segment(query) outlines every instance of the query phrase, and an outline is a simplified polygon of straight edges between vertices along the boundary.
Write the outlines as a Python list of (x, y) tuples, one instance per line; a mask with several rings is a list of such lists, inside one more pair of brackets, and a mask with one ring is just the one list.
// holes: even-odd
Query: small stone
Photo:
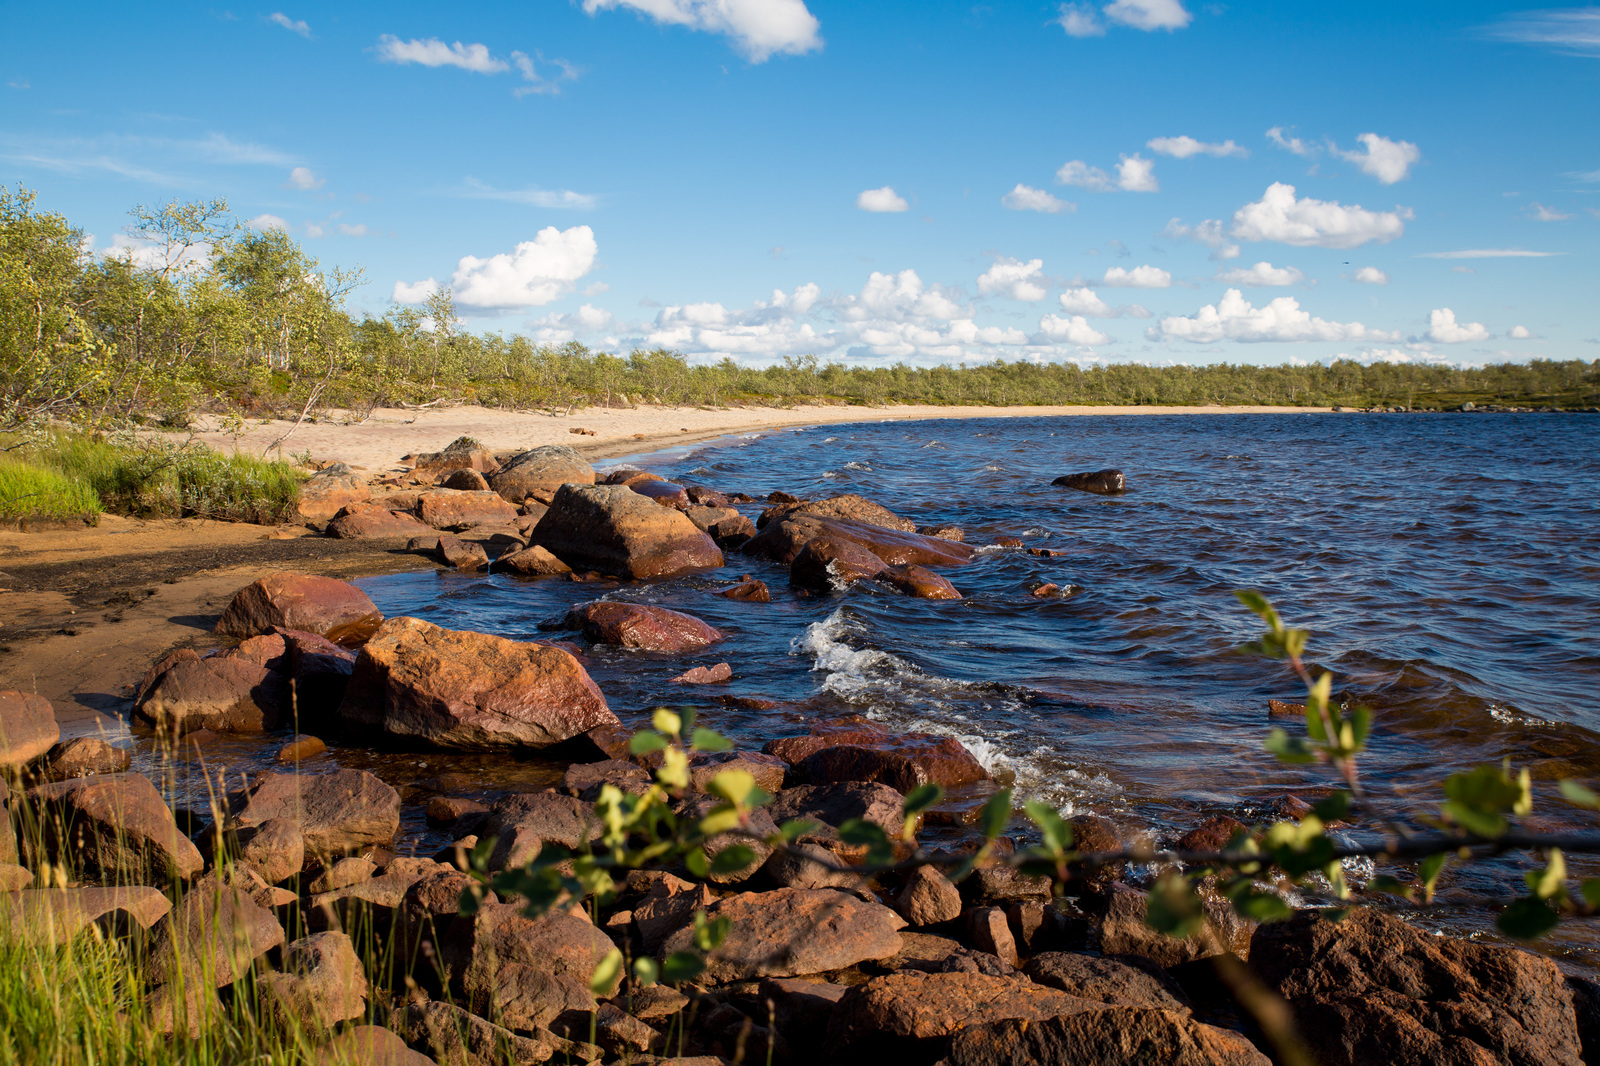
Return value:
[(47, 758), (51, 777), (58, 779), (87, 776), (95, 774), (112, 774), (126, 772), (131, 765), (131, 754), (127, 749), (114, 746), (97, 737), (78, 737), (58, 743), (50, 749)]
[(306, 891), (311, 894), (319, 894), (341, 890), (371, 879), (376, 870), (376, 864), (369, 858), (363, 855), (339, 859), (306, 885)]
[(297, 733), (289, 742), (279, 749), (277, 756), (278, 761), (286, 763), (295, 763), (327, 751), (327, 745), (318, 737)]
[(1001, 907), (976, 907), (967, 917), (974, 947), (979, 950), (995, 956), (1009, 965), (1016, 966), (1019, 960), (1015, 940), (1011, 932), (1006, 913)]
[(461, 797), (436, 796), (430, 800), (425, 810), (425, 816), (429, 824), (436, 827), (445, 827), (453, 825), (462, 818), (469, 815), (487, 812), (489, 808), (484, 804), (473, 800)]
[(695, 667), (671, 679), (669, 683), (692, 684), (709, 684), (725, 682), (732, 678), (732, 670), (730, 664), (723, 662), (709, 667), (703, 666)]
[(942, 872), (929, 864), (913, 869), (895, 901), (895, 909), (913, 926), (927, 926), (953, 920), (961, 915), (961, 900), (959, 890)]
[(253, 867), (267, 884), (278, 885), (301, 871), (304, 864), (305, 853), (304, 842), (298, 823), (289, 818), (272, 818), (251, 829), (242, 831), (239, 835), (242, 845), (241, 857)]
[(744, 577), (735, 585), (718, 591), (718, 595), (730, 599), (749, 602), (770, 602), (770, 591), (765, 582), (749, 577)]

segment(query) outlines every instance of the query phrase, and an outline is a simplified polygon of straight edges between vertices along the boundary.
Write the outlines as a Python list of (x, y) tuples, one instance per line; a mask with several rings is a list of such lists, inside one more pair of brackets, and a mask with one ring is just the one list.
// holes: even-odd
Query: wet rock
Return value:
[(488, 491), (490, 487), (488, 481), (482, 473), (476, 470), (463, 468), (454, 471), (447, 475), (440, 483), (442, 489), (472, 492), (479, 492)]
[(733, 501), (729, 495), (708, 486), (686, 481), (681, 482), (693, 505), (717, 508), (728, 508)]
[(771, 601), (770, 592), (767, 585), (762, 581), (749, 577), (742, 577), (736, 585), (719, 591), (718, 595), (734, 600), (766, 603)]
[(700, 529), (712, 537), (720, 547), (727, 549), (737, 548), (756, 533), (756, 528), (749, 519), (732, 507), (689, 506), (684, 510), (688, 518)]
[(12, 930), (27, 930), (35, 936), (57, 943), (63, 942), (89, 926), (109, 916), (126, 919), (127, 923), (143, 929), (151, 928), (170, 911), (171, 905), (165, 894), (153, 887), (24, 888), (0, 895), (0, 907)]
[(1359, 907), (1337, 924), (1305, 910), (1290, 920), (1260, 927), (1251, 941), (1250, 965), (1263, 980), (1291, 1002), (1303, 1039), (1329, 1064), (1381, 1062), (1397, 1064), (1504, 1062), (1574, 1066), (1582, 1061), (1576, 1017), (1560, 971), (1550, 959), (1520, 950), (1431, 935), (1379, 911)]
[(651, 784), (651, 774), (635, 763), (624, 759), (610, 759), (594, 763), (580, 763), (569, 766), (563, 778), (563, 791), (587, 802), (592, 802), (598, 798), (601, 788), (609, 783), (626, 794), (642, 794)]
[(263, 1003), (270, 1014), (289, 1024), (312, 1030), (328, 1030), (338, 1023), (363, 1016), (366, 1010), (367, 983), (362, 964), (349, 937), (340, 932), (321, 932), (290, 943), (283, 952), (282, 970), (264, 975), (260, 981)]
[(1304, 718), (1307, 709), (1304, 704), (1282, 701), (1270, 698), (1267, 702), (1269, 717), (1274, 718), (1279, 717)]
[(1245, 826), (1236, 819), (1226, 815), (1216, 815), (1180, 836), (1174, 844), (1174, 850), (1186, 852), (1203, 852), (1224, 851), (1237, 835), (1248, 835)]
[(452, 535), (414, 537), (408, 542), (407, 550), (427, 557), (460, 571), (473, 572), (488, 569), (489, 561), (487, 551), (481, 544), (474, 542), (464, 542)]
[(893, 906), (911, 926), (929, 926), (953, 920), (961, 915), (962, 903), (958, 889), (942, 872), (929, 864), (915, 868), (908, 876)]
[(534, 448), (516, 455), (489, 478), (489, 485), (505, 499), (519, 503), (532, 496), (550, 497), (564, 484), (594, 485), (595, 476), (592, 466), (570, 447), (558, 444)]
[(23, 766), (49, 752), (59, 739), (60, 732), (52, 704), (43, 697), (15, 690), (0, 691), (0, 766), (7, 767)]
[(1054, 479), (1050, 484), (1103, 495), (1111, 495), (1120, 494), (1126, 491), (1126, 481), (1122, 471), (1114, 469), (1106, 469), (1098, 471), (1069, 474)]
[(418, 454), (414, 459), (413, 470), (414, 474), (439, 473), (464, 469), (488, 473), (493, 473), (501, 467), (491, 452), (470, 436), (462, 436), (453, 441), (439, 452)]
[(180, 658), (157, 679), (134, 708), (135, 714), (172, 736), (205, 729), (217, 732), (259, 732), (277, 727), (290, 694), (289, 676), (280, 667), (287, 666), (286, 643), (278, 636), (250, 638), (238, 648), (201, 658)]
[(927, 599), (958, 600), (963, 597), (948, 580), (924, 567), (913, 565), (898, 567), (888, 567), (877, 575), (878, 580), (887, 583), (906, 595)]
[(610, 939), (590, 923), (563, 910), (551, 910), (536, 919), (524, 917), (519, 906), (494, 904), (482, 906), (470, 920), (457, 924), (455, 933), (439, 946), (465, 1008), (515, 1031), (543, 1028), (567, 1010), (595, 1011), (597, 1003), (588, 986), (596, 966), (615, 948)]
[(1147, 898), (1145, 893), (1120, 884), (1113, 886), (1107, 897), (1105, 912), (1100, 919), (1095, 943), (1103, 954), (1142, 956), (1165, 968), (1231, 951), (1242, 959), (1249, 956), (1255, 923), (1240, 917), (1226, 901), (1210, 896), (1201, 898), (1208, 925), (1201, 933), (1181, 940), (1165, 936), (1146, 925)]
[(48, 751), (47, 758), (50, 775), (56, 779), (125, 772), (131, 764), (131, 754), (127, 749), (114, 746), (96, 737), (79, 737), (58, 743)]
[(700, 648), (725, 638), (719, 630), (692, 616), (660, 607), (612, 601), (595, 601), (574, 607), (565, 618), (566, 627), (581, 630), (588, 639), (598, 643), (663, 652), (682, 652)]
[(286, 763), (296, 763), (327, 751), (327, 744), (315, 736), (297, 733), (291, 740), (280, 748), (277, 754), (278, 761)]
[(682, 486), (664, 480), (651, 478), (636, 480), (627, 486), (633, 491), (650, 499), (660, 505), (685, 510), (690, 506), (689, 496)]
[(528, 576), (546, 576), (570, 573), (572, 569), (540, 545), (534, 545), (527, 548), (507, 553), (494, 562), (492, 569), (498, 572), (510, 572)]
[[(790, 976), (842, 969), (863, 961), (888, 957), (901, 950), (899, 931), (905, 921), (888, 908), (833, 889), (814, 890), (785, 888), (759, 893), (743, 893), (718, 900), (707, 909), (708, 918), (728, 917), (732, 923), (729, 935), (707, 961), (706, 979), (719, 982)], [(693, 927), (677, 930), (661, 947), (666, 955), (691, 946)]]
[(854, 781), (883, 783), (904, 794), (923, 784), (932, 783), (947, 787), (988, 780), (990, 776), (955, 738), (941, 737), (928, 741), (911, 741), (901, 751), (848, 744), (835, 744), (821, 749), (794, 764), (796, 776), (815, 785)]
[(747, 555), (769, 558), (786, 565), (791, 563), (806, 543), (819, 536), (852, 541), (869, 551), (888, 565), (952, 566), (965, 564), (971, 560), (972, 549), (963, 544), (849, 520), (797, 513), (773, 521), (740, 549)]
[(292, 686), (297, 723), (302, 726), (321, 729), (333, 724), (339, 706), (343, 701), (357, 654), (316, 634), (279, 628), (287, 649), (287, 670)]
[(346, 507), (367, 502), (371, 499), (371, 491), (364, 479), (343, 463), (327, 467), (315, 474), (300, 485), (297, 506), (299, 516), (307, 521), (327, 522)]
[(1044, 952), (1030, 959), (1023, 971), (1036, 983), (1103, 1004), (1187, 1012), (1187, 1001), (1179, 986), (1157, 965), (1139, 956), (1110, 957), (1060, 952)]
[(726, 770), (738, 770), (751, 774), (757, 786), (769, 794), (775, 794), (782, 789), (787, 768), (786, 764), (776, 757), (756, 752), (725, 751), (721, 752), (698, 752), (690, 756), (689, 763), (691, 789), (704, 792), (716, 776)]
[(992, 543), (994, 546), (1004, 548), (1025, 548), (1025, 542), (1020, 538), (1014, 536), (1004, 535), (993, 537)]
[(392, 510), (379, 504), (350, 504), (339, 511), (327, 527), (328, 535), (340, 539), (395, 539), (427, 534), (431, 528), (407, 511)]
[(1018, 962), (1018, 951), (1005, 911), (998, 906), (977, 907), (967, 915), (968, 929), (975, 949), (994, 956), (1014, 968)]
[(1158, 1062), (1166, 1066), (1270, 1066), (1271, 1060), (1239, 1033), (1194, 1021), (1181, 1012), (1131, 1007), (1113, 1007), (1035, 1020), (1006, 1020), (972, 1026), (954, 1035), (946, 1062), (951, 1066), (1139, 1066)]
[(675, 677), (670, 679), (669, 683), (691, 684), (710, 684), (726, 682), (732, 678), (732, 670), (730, 664), (725, 662), (709, 666), (703, 666), (695, 667)]
[(430, 1052), (441, 1066), (498, 1066), (540, 1063), (556, 1059), (562, 1048), (556, 1048), (554, 1034), (540, 1034), (536, 1038), (519, 1035), (448, 1003), (431, 1001), (423, 1003), (409, 1003), (390, 1020), (407, 1043)]
[(644, 483), (666, 481), (659, 475), (632, 467), (621, 467), (610, 472), (603, 477), (597, 479), (596, 484), (617, 485), (630, 487)]
[(419, 494), (416, 509), (416, 516), (428, 526), (457, 532), (482, 526), (513, 524), (519, 516), (515, 507), (493, 491), (464, 491), (447, 488), (439, 488)]
[(857, 581), (870, 579), (884, 573), (889, 567), (868, 549), (856, 541), (823, 535), (806, 542), (790, 563), (791, 584), (821, 592), (841, 590)]
[(148, 975), (155, 985), (178, 981), (206, 983), (220, 988), (235, 982), (251, 968), (253, 961), (284, 942), (284, 931), (274, 916), (254, 902), (244, 890), (225, 886), (212, 874), (196, 882), (179, 903), (156, 928)]
[(346, 723), (379, 728), (388, 735), (414, 738), (445, 749), (486, 750), (508, 747), (546, 748), (599, 725), (617, 723), (602, 694), (578, 661), (566, 651), (545, 645), (517, 642), (481, 633), (446, 630), (418, 619), (401, 617), (388, 620), (361, 651), (340, 714)]
[(39, 808), (47, 850), (85, 878), (125, 885), (175, 878), (187, 880), (202, 871), (204, 864), (201, 854), (178, 827), (172, 813), (150, 781), (140, 774), (124, 773), (70, 779), (37, 786), (26, 793), (28, 801)]
[(411, 1050), (400, 1036), (381, 1026), (365, 1025), (348, 1028), (317, 1050), (311, 1060), (311, 1066), (348, 1066), (357, 1062), (363, 1066), (439, 1066), (432, 1058)]
[(723, 566), (722, 551), (682, 513), (656, 504), (625, 486), (593, 486), (563, 485), (556, 493), (548, 511), (530, 535), (533, 541), (545, 547), (570, 566), (635, 578), (666, 576), (696, 569)]
[(1034, 588), (1030, 593), (1032, 596), (1041, 598), (1059, 595), (1061, 591), (1058, 585), (1051, 583), (1045, 583)]
[(901, 971), (872, 979), (850, 988), (840, 1000), (829, 1027), (828, 1046), (834, 1061), (856, 1063), (887, 1061), (931, 1063), (945, 1054), (952, 1036), (969, 1027), (1007, 1019), (1036, 1021), (1090, 1009), (1097, 1006), (1059, 991), (1035, 985), (1020, 976), (1002, 977), (976, 973)]
[(430, 826), (441, 827), (454, 826), (463, 819), (488, 812), (488, 806), (477, 801), (462, 797), (435, 796), (428, 803), (425, 809), (425, 818)]
[(830, 785), (809, 785), (781, 790), (766, 809), (779, 824), (794, 819), (814, 821), (835, 829), (854, 818), (860, 818), (881, 826), (891, 836), (898, 836), (903, 828), (902, 795), (891, 787), (880, 784), (850, 782)]
[(240, 831), (241, 858), (252, 866), (267, 884), (280, 884), (301, 871), (305, 861), (305, 842), (298, 823), (290, 818), (270, 818), (256, 826)]
[(371, 635), (383, 619), (371, 599), (355, 586), (335, 579), (299, 573), (285, 572), (268, 575), (246, 586), (235, 595), (215, 627), (216, 634), (242, 639), (267, 634), (278, 628), (314, 633), (336, 643), (357, 643)]
[(255, 775), (237, 803), (229, 824), (238, 829), (260, 827), (270, 820), (283, 819), (298, 825), (307, 853), (318, 856), (337, 855), (371, 845), (390, 843), (399, 827), (400, 798), (397, 792), (367, 771), (343, 769), (323, 775), (265, 772)]
[(897, 515), (880, 505), (855, 494), (847, 494), (816, 501), (780, 502), (762, 512), (756, 523), (757, 529), (764, 529), (772, 522), (794, 514), (814, 515), (820, 517), (846, 519), (877, 527), (904, 532), (915, 532), (916, 524)]
[(917, 527), (915, 531), (921, 535), (948, 540), (959, 543), (964, 542), (965, 536), (962, 528), (952, 524)]

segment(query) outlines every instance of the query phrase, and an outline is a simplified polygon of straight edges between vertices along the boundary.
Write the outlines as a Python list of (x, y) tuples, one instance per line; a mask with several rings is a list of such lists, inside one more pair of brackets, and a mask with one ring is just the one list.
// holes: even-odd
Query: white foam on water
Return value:
[(871, 471), (872, 469), (869, 464), (853, 461), (845, 463), (843, 469), (859, 471)]
[(823, 443), (835, 442), (840, 439), (835, 436), (825, 437)]
[(821, 477), (825, 479), (833, 479), (839, 476), (838, 472), (830, 470), (828, 471), (824, 471)]

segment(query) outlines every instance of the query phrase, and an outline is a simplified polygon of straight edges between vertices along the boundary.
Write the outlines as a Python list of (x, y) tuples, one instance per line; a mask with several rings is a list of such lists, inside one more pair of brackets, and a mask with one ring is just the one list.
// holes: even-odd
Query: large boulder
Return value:
[(375, 844), (388, 844), (399, 829), (400, 795), (370, 772), (344, 769), (323, 775), (265, 772), (254, 775), (244, 793), (234, 800), (230, 826), (239, 829), (256, 829), (277, 818), (299, 825), (305, 854), (320, 856), (339, 854)]
[(691, 505), (684, 512), (694, 525), (712, 537), (721, 548), (736, 548), (757, 533), (755, 527), (748, 518), (732, 507)]
[(793, 514), (806, 514), (850, 520), (901, 532), (916, 532), (916, 524), (859, 495), (847, 494), (822, 500), (779, 503), (763, 511), (756, 523), (757, 529), (763, 529), (771, 522)]
[(723, 633), (698, 618), (662, 607), (613, 601), (597, 601), (575, 606), (565, 618), (567, 628), (580, 629), (588, 639), (600, 643), (652, 651), (675, 653), (697, 649), (723, 639)]
[(301, 484), (298, 499), (298, 514), (309, 521), (328, 522), (346, 507), (371, 500), (371, 491), (365, 480), (344, 463), (336, 463), (323, 469)]
[(284, 572), (265, 576), (246, 586), (235, 595), (215, 627), (217, 634), (241, 639), (266, 634), (278, 627), (314, 633), (340, 644), (358, 643), (368, 637), (383, 620), (369, 596), (353, 585), (331, 578), (300, 573)]
[[(723, 982), (802, 975), (847, 968), (861, 962), (891, 957), (901, 949), (899, 931), (906, 923), (889, 908), (839, 890), (783, 888), (765, 892), (748, 892), (719, 899), (707, 909), (708, 919), (729, 918), (732, 924), (728, 936), (707, 960), (706, 979)], [(666, 955), (691, 948), (695, 931), (690, 925), (670, 935), (660, 949)]]
[(853, 540), (823, 535), (809, 540), (792, 560), (790, 572), (792, 585), (823, 592), (841, 590), (857, 581), (873, 578), (886, 571), (889, 567), (865, 546)]
[(854, 541), (889, 565), (953, 566), (965, 564), (971, 560), (973, 549), (963, 544), (910, 532), (903, 532), (853, 520), (797, 512), (772, 521), (756, 536), (745, 542), (741, 549), (744, 553), (790, 564), (810, 540), (822, 536)]
[(357, 656), (354, 652), (314, 633), (291, 630), (278, 630), (285, 642), (287, 657), (286, 667), (293, 689), (297, 723), (302, 729), (321, 729), (333, 721), (344, 698)]
[(248, 971), (256, 959), (285, 942), (284, 930), (271, 912), (258, 905), (243, 889), (223, 884), (215, 875), (208, 875), (193, 886), (156, 929), (150, 957), (149, 978), (153, 984), (192, 982), (219, 988), (233, 983)]
[(552, 791), (514, 794), (498, 801), (492, 806), (478, 832), (481, 838), (495, 838), (496, 845), (488, 860), (491, 868), (498, 869), (522, 865), (536, 857), (545, 844), (555, 844), (572, 851), (599, 837), (602, 827), (591, 804), (575, 797)]
[(675, 508), (681, 511), (686, 510), (690, 505), (689, 497), (684, 487), (668, 481), (651, 479), (632, 483), (628, 487), (633, 491), (648, 498), (661, 505)]
[(438, 452), (417, 454), (413, 461), (413, 472), (419, 474), (430, 473), (439, 474), (461, 469), (468, 469), (486, 473), (493, 473), (499, 469), (499, 465), (491, 452), (471, 436), (463, 436), (456, 439)]
[(815, 822), (826, 828), (836, 829), (852, 819), (861, 819), (879, 825), (891, 836), (899, 835), (904, 825), (903, 796), (896, 790), (884, 784), (850, 782), (818, 786), (807, 785), (786, 789), (778, 793), (766, 808), (776, 821), (802, 820)]
[(203, 728), (215, 732), (258, 732), (278, 727), (291, 694), (286, 641), (277, 634), (247, 638), (237, 648), (203, 656), (171, 656), (171, 663), (135, 700), (134, 713), (163, 731), (177, 736)]
[(1433, 935), (1377, 910), (1359, 907), (1341, 921), (1328, 920), (1315, 911), (1302, 911), (1289, 921), (1260, 926), (1251, 941), (1250, 964), (1263, 981), (1291, 1002), (1302, 1035), (1325, 1064), (1387, 1063), (1404, 1066), (1440, 1063), (1508, 1062), (1526, 1066), (1577, 1066), (1582, 1060), (1575, 1010), (1560, 970), (1551, 959), (1520, 950)]
[(1099, 956), (1062, 952), (1043, 952), (1030, 958), (1023, 970), (1036, 983), (1111, 1006), (1127, 1006), (1187, 1012), (1187, 1004), (1182, 990), (1160, 967), (1139, 956)]
[(525, 917), (519, 905), (485, 904), (440, 947), (462, 1005), (473, 1013), (509, 1029), (525, 1031), (544, 1028), (566, 1010), (594, 1011), (598, 1005), (589, 985), (597, 965), (615, 948), (610, 939), (588, 921), (556, 908), (536, 918)]
[(594, 485), (595, 475), (592, 466), (573, 449), (562, 445), (547, 445), (525, 451), (514, 456), (488, 478), (491, 488), (504, 498), (517, 503), (534, 496), (549, 497), (565, 484)]
[[(792, 765), (802, 779), (818, 784), (846, 781), (879, 781), (905, 793), (922, 783), (935, 783), (947, 788), (987, 780), (990, 775), (957, 738), (933, 734), (889, 731), (877, 723), (856, 715), (815, 723), (809, 735), (773, 740), (762, 749)], [(817, 757), (830, 749), (851, 748), (834, 756)]]
[(572, 569), (543, 547), (536, 545), (527, 548), (508, 552), (494, 561), (491, 568), (498, 572), (510, 572), (526, 576), (546, 576), (570, 573)]
[(530, 541), (545, 547), (569, 566), (635, 578), (657, 577), (724, 565), (723, 554), (711, 538), (679, 511), (658, 505), (626, 486), (585, 486), (566, 483), (557, 490), (548, 510), (531, 532)]
[(172, 812), (148, 778), (134, 772), (67, 779), (38, 786), (28, 791), (27, 799), (38, 808), (45, 833), (44, 845), (83, 878), (117, 884), (134, 884), (195, 877), (205, 866), (199, 850), (179, 829)]
[(0, 691), (0, 767), (20, 767), (49, 752), (59, 739), (60, 732), (52, 704), (44, 697), (15, 690)]
[(1107, 469), (1098, 471), (1067, 474), (1054, 479), (1050, 484), (1103, 495), (1116, 495), (1126, 491), (1126, 481), (1122, 471), (1115, 469)]
[[(1158, 1062), (1166, 1066), (1270, 1066), (1271, 1060), (1239, 1033), (1194, 1021), (1183, 1012), (1139, 1007), (1112, 1007), (1036, 1020), (1011, 1019), (972, 1026), (954, 1034), (945, 1062), (950, 1066), (1143, 1066)], [(1372, 1062), (1390, 1061), (1381, 1057)]]
[(47, 756), (50, 775), (54, 779), (126, 772), (131, 765), (131, 754), (128, 749), (112, 745), (98, 737), (83, 736), (60, 742), (51, 748)]
[(1164, 967), (1195, 961), (1229, 951), (1242, 958), (1248, 957), (1252, 949), (1252, 936), (1257, 924), (1240, 916), (1226, 900), (1216, 896), (1203, 896), (1202, 903), (1207, 923), (1199, 933), (1181, 940), (1155, 931), (1147, 922), (1148, 899), (1145, 893), (1121, 884), (1113, 884), (1106, 895), (1105, 908), (1095, 929), (1095, 945), (1103, 954), (1140, 956)]
[(544, 748), (600, 725), (619, 724), (600, 691), (575, 657), (562, 649), (467, 631), (450, 631), (418, 619), (401, 617), (388, 620), (361, 650), (340, 714), (348, 724), (377, 728), (390, 735), (417, 739), (445, 749), (488, 750), (509, 747)]
[(517, 509), (493, 491), (468, 491), (443, 488), (437, 488), (420, 494), (416, 506), (417, 517), (428, 526), (439, 529), (461, 531), (481, 526), (508, 526), (514, 524), (518, 516)]
[(408, 538), (428, 533), (432, 529), (408, 511), (394, 510), (379, 503), (356, 503), (342, 508), (327, 527), (328, 534), (338, 539), (369, 539), (386, 540)]

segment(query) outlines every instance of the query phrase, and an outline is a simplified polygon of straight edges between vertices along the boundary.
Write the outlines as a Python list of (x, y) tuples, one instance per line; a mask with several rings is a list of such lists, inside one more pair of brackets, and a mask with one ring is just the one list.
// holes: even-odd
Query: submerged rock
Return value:
[[(956, 738), (922, 733), (892, 733), (868, 719), (855, 716), (817, 723), (809, 735), (769, 741), (762, 750), (792, 764), (799, 775), (815, 784), (843, 781), (878, 781), (905, 793), (926, 782), (948, 787), (986, 780), (990, 774)], [(850, 748), (837, 756), (812, 759), (833, 748)]]
[(888, 567), (877, 575), (878, 579), (892, 586), (904, 594), (925, 599), (956, 600), (962, 599), (961, 593), (945, 578), (924, 567), (913, 564), (904, 566)]
[(637, 480), (627, 485), (631, 490), (654, 501), (660, 505), (685, 511), (690, 505), (690, 500), (684, 487), (668, 481), (651, 478), (652, 479)]
[(567, 628), (580, 629), (588, 639), (600, 643), (660, 652), (682, 652), (696, 649), (724, 639), (720, 631), (693, 616), (661, 607), (612, 601), (597, 601), (575, 606), (565, 618)]
[(50, 774), (55, 779), (125, 772), (131, 764), (131, 754), (127, 749), (114, 746), (97, 737), (78, 737), (57, 744), (50, 749), (47, 758)]
[(349, 583), (330, 578), (300, 573), (285, 572), (268, 575), (253, 582), (237, 592), (215, 627), (216, 634), (242, 639), (266, 634), (278, 627), (314, 633), (337, 643), (358, 643), (371, 635), (383, 618), (367, 594)]
[(770, 591), (765, 582), (748, 576), (740, 578), (739, 583), (719, 591), (718, 595), (726, 598), (741, 601), (766, 603), (771, 601)]
[(822, 536), (852, 541), (873, 554), (888, 565), (956, 566), (970, 562), (973, 550), (964, 544), (910, 532), (903, 532), (853, 520), (802, 513), (793, 513), (775, 520), (740, 548), (744, 553), (790, 564), (810, 540)]
[(1103, 495), (1123, 494), (1126, 490), (1126, 481), (1122, 471), (1115, 469), (1106, 469), (1098, 471), (1069, 474), (1054, 479), (1051, 484)]
[(844, 538), (822, 535), (807, 541), (793, 559), (790, 570), (792, 584), (817, 591), (825, 592), (843, 588), (858, 581), (875, 577), (890, 569), (882, 560), (859, 542)]
[(558, 489), (547, 512), (532, 531), (531, 540), (552, 552), (569, 566), (634, 578), (657, 577), (724, 565), (723, 554), (710, 537), (679, 511), (657, 505), (629, 487), (563, 485)]

